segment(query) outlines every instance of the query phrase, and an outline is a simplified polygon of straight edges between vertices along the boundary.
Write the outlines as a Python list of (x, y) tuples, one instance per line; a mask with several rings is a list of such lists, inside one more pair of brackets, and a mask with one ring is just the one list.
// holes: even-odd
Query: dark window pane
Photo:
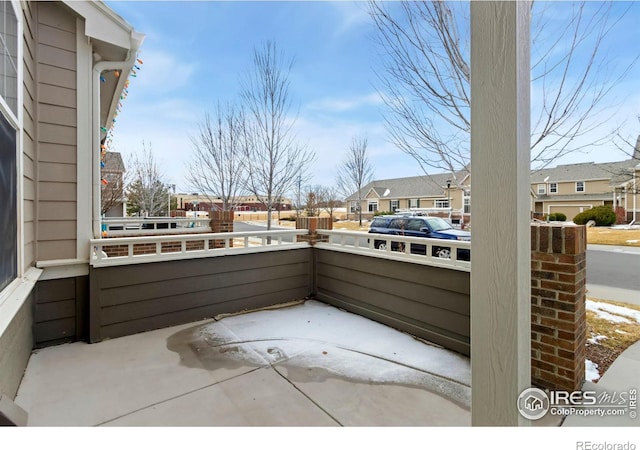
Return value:
[(16, 175), (16, 132), (0, 112), (0, 229), (3, 235), (0, 241), (0, 290), (4, 289), (17, 275), (17, 234), (16, 189), (17, 184)]

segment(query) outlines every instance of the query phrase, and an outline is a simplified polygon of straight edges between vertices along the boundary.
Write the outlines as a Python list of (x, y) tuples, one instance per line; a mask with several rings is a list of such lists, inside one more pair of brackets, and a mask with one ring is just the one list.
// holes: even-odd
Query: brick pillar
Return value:
[[(233, 232), (234, 222), (234, 211), (212, 211), (209, 213), (211, 219), (210, 224), (212, 233), (218, 233)], [(209, 248), (224, 248), (225, 244), (225, 240), (211, 240), (209, 244)], [(233, 247), (233, 242), (231, 241), (229, 246)]]
[(616, 220), (616, 224), (625, 224), (626, 222), (627, 215), (625, 210), (624, 207), (618, 206), (615, 208)]
[(325, 217), (298, 217), (296, 220), (296, 229), (308, 229), (309, 233), (308, 235), (298, 236), (298, 242), (309, 242), (311, 246), (318, 242), (328, 242), (328, 236), (316, 234), (318, 229), (324, 229), (331, 230), (333, 225), (331, 218)]
[(586, 257), (586, 228), (582, 226), (553, 224), (536, 224), (531, 226), (531, 299), (532, 303), (531, 332), (532, 381), (535, 385), (553, 390), (580, 390), (585, 377), (586, 327), (585, 297)]

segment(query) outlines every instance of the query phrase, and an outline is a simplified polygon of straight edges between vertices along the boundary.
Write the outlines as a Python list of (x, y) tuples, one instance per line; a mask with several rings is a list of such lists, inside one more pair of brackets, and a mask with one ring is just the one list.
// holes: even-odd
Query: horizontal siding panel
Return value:
[[(365, 305), (370, 308), (387, 315), (393, 315), (406, 322), (423, 323), (443, 329), (449, 330), (457, 334), (465, 336), (470, 336), (470, 316), (435, 307), (406, 300), (391, 294), (357, 286), (347, 281), (333, 280), (328, 284), (319, 276), (318, 281), (318, 289), (331, 295)], [(441, 298), (447, 298), (447, 293), (441, 293)]]
[(75, 278), (64, 278), (62, 279), (38, 281), (37, 304), (52, 302), (57, 302), (63, 300), (69, 300), (75, 298)]
[(76, 90), (67, 88), (40, 83), (38, 83), (38, 99), (39, 103), (58, 105), (73, 108), (75, 108), (77, 104), (76, 99)]
[(71, 32), (52, 27), (41, 22), (38, 26), (38, 37), (40, 42), (45, 42), (50, 46), (60, 49), (70, 51), (76, 53), (76, 41), (75, 32)]
[(63, 319), (74, 318), (75, 316), (75, 309), (76, 303), (75, 299), (70, 299), (61, 301), (38, 304), (36, 308), (36, 315), (35, 319), (37, 324), (48, 321)]
[(222, 304), (211, 304), (198, 308), (184, 310), (169, 314), (164, 314), (133, 321), (122, 322), (107, 326), (101, 327), (100, 331), (101, 335), (100, 339), (119, 337), (150, 330), (211, 318), (219, 314), (231, 312), (237, 312), (264, 307), (302, 298), (305, 291), (301, 289), (295, 289), (287, 291), (282, 291), (275, 293), (260, 295), (250, 298)]
[(44, 44), (40, 41), (37, 46), (38, 63), (62, 68), (70, 70), (76, 70), (76, 55), (75, 51), (70, 51), (61, 49)]
[[(25, 45), (22, 47), (25, 49), (23, 59), (23, 66), (25, 70), (23, 72), (24, 76), (24, 80), (28, 80), (29, 83), (32, 83), (35, 78), (36, 68), (36, 62), (34, 58), (34, 55), (29, 46), (30, 45), (27, 40), (24, 40)], [(30, 84), (29, 91), (32, 96), (34, 95), (34, 91), (32, 86), (35, 86), (35, 84)]]
[(48, 143), (68, 145), (75, 145), (77, 140), (77, 132), (75, 127), (69, 127), (65, 126), (40, 123), (38, 133), (38, 141), (44, 143)]
[(385, 276), (414, 283), (418, 282), (433, 285), (445, 290), (466, 294), (470, 294), (469, 272), (441, 268), (430, 266), (400, 262), (390, 264), (388, 259), (372, 257), (321, 250), (318, 253), (318, 263), (331, 265), (347, 269), (355, 267), (363, 267), (366, 272), (378, 276)]
[(25, 77), (23, 85), (23, 108), (26, 114), (28, 114), (31, 119), (35, 119), (35, 109), (34, 94), (33, 94), (35, 83), (31, 80), (29, 80)]
[(28, 236), (29, 237), (28, 241), (35, 241), (35, 224), (33, 221), (29, 221), (24, 223), (24, 227), (25, 241), (27, 241), (26, 237)]
[(76, 73), (75, 71), (53, 66), (41, 64), (38, 67), (40, 81), (46, 85), (51, 86), (57, 86), (76, 91)]
[[(2, 370), (0, 373), (0, 392), (14, 399), (24, 375), (24, 373), (33, 347), (32, 332), (33, 314), (32, 316), (33, 290), (27, 299), (21, 307), (8, 322), (4, 333), (0, 334), (0, 366)], [(12, 445), (7, 445), (8, 439), (3, 434), (3, 448), (12, 447)]]
[(76, 202), (66, 201), (39, 201), (39, 218), (41, 221), (66, 219), (68, 220), (72, 218), (75, 220), (77, 213), (77, 206)]
[(23, 115), (23, 133), (31, 139), (35, 136), (35, 127), (34, 122), (31, 116), (28, 113)]
[[(366, 289), (372, 289), (398, 298), (444, 309), (466, 315), (470, 314), (469, 296), (464, 294), (444, 290), (437, 286), (433, 286), (434, 282), (428, 283), (423, 280), (411, 282), (376, 275), (372, 275), (365, 272), (333, 266), (326, 264), (319, 264), (317, 270), (317, 276), (323, 280), (322, 286), (326, 286), (334, 281), (345, 281), (354, 286)], [(394, 265), (403, 263), (389, 260), (387, 264)]]
[(38, 225), (38, 241), (67, 240), (74, 239), (76, 236), (76, 224), (75, 220), (61, 220), (51, 221), (39, 220)]
[[(278, 293), (294, 291), (300, 293), (299, 299), (304, 298), (308, 293), (308, 275), (287, 278), (267, 280), (259, 282), (214, 289), (207, 291), (193, 293), (189, 292), (179, 295), (119, 305), (118, 306), (102, 308), (101, 315), (101, 323), (105, 326), (117, 323), (141, 319), (148, 317), (203, 307), (212, 304), (221, 305), (255, 297), (268, 295), (277, 296)], [(294, 299), (287, 297), (277, 300), (281, 303)], [(226, 308), (227, 312), (235, 312), (231, 308)]]
[(33, 180), (27, 179), (23, 179), (23, 191), (24, 199), (29, 200), (35, 200), (35, 183)]
[(23, 153), (26, 155), (31, 159), (35, 161), (35, 147), (34, 142), (30, 136), (27, 136), (23, 141)]
[(186, 273), (191, 277), (203, 276), (234, 271), (267, 268), (275, 265), (292, 264), (303, 264), (308, 265), (311, 257), (311, 249), (286, 250), (245, 255), (233, 255), (218, 257), (136, 265), (136, 277), (131, 276), (131, 266), (119, 266), (100, 269), (109, 271), (100, 278), (100, 288), (104, 289), (122, 286), (136, 285), (142, 283), (148, 283), (174, 279), (184, 279)]
[(70, 32), (75, 32), (75, 19), (73, 15), (69, 13), (68, 9), (55, 2), (37, 2), (38, 8), (38, 12), (37, 16), (39, 24), (45, 24), (50, 26), (56, 28)]
[(31, 222), (33, 221), (35, 216), (34, 213), (34, 206), (35, 202), (32, 200), (24, 200), (23, 202), (24, 220), (26, 222)]
[(72, 240), (46, 241), (38, 241), (37, 246), (37, 261), (46, 261), (62, 259), (72, 259), (76, 258), (76, 239)]
[(75, 326), (76, 322), (74, 317), (38, 323), (35, 328), (35, 335), (36, 341), (39, 345), (48, 341), (51, 341), (63, 339), (74, 340), (75, 332)]
[(72, 127), (76, 127), (77, 121), (77, 114), (75, 108), (71, 108), (46, 104), (40, 104), (39, 113), (38, 117), (40, 122), (57, 125), (62, 125)]
[(23, 175), (25, 179), (33, 181), (35, 178), (35, 165), (33, 161), (30, 157), (23, 155)]
[(76, 146), (59, 144), (45, 143), (40, 143), (39, 147), (38, 158), (40, 162), (52, 162), (74, 164), (76, 163), (77, 150)]
[(25, 240), (24, 251), (24, 267), (25, 271), (30, 267), (34, 265), (35, 261), (35, 257), (34, 244), (31, 240)]
[(100, 306), (114, 306), (120, 304), (137, 302), (152, 299), (156, 299), (189, 293), (208, 292), (218, 289), (272, 280), (282, 280), (283, 284), (286, 283), (286, 279), (292, 277), (309, 276), (308, 264), (290, 264), (263, 268), (259, 269), (224, 272), (216, 274), (210, 274), (194, 277), (188, 272), (182, 272), (183, 277), (176, 279), (158, 281), (146, 284), (141, 276), (139, 284), (102, 290)]
[(59, 163), (45, 162), (41, 162), (39, 166), (39, 180), (42, 182), (75, 182), (77, 175), (77, 169), (75, 164)]
[(39, 193), (39, 201), (76, 201), (76, 183), (43, 182), (40, 182), (38, 187)]

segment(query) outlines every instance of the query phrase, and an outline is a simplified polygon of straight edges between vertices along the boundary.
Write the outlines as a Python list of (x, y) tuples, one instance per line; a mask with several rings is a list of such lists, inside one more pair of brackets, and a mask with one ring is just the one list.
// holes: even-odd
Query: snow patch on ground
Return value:
[(632, 240), (627, 240), (624, 242), (629, 243), (636, 243), (640, 242), (640, 240), (636, 239)]
[(600, 378), (600, 377), (598, 370), (597, 371), (598, 365), (587, 359), (586, 361), (585, 368), (585, 377), (587, 381), (589, 381), (594, 382)]
[(587, 310), (594, 312), (601, 318), (616, 323), (631, 323), (634, 321), (640, 324), (640, 311), (628, 308), (590, 300), (586, 300), (586, 306)]
[(209, 345), (233, 350), (224, 352), (225, 356), (259, 365), (276, 364), (287, 367), (324, 369), (328, 373), (336, 376), (376, 383), (396, 383), (422, 385), (467, 404), (470, 399), (471, 374), (469, 358), (437, 346), (426, 344), (402, 332), (354, 314), (349, 313), (319, 302), (309, 300), (303, 304), (285, 308), (259, 311), (227, 317), (204, 326), (198, 333)]
[(588, 343), (593, 344), (597, 344), (601, 341), (607, 339), (607, 336), (603, 335), (597, 335), (587, 339)]

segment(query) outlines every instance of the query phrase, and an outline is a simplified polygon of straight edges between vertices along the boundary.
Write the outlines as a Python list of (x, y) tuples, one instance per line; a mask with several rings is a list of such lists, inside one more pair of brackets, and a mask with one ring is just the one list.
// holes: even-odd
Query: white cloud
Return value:
[(187, 62), (181, 57), (164, 51), (156, 50), (148, 50), (143, 47), (140, 58), (143, 62), (138, 71), (137, 76), (131, 80), (132, 88), (146, 94), (160, 94), (170, 92), (188, 85), (196, 69), (196, 64)]
[(335, 33), (335, 37), (339, 37), (353, 29), (370, 23), (370, 18), (368, 13), (366, 4), (361, 2), (326, 2), (330, 5), (341, 15), (341, 22), (336, 26)]
[(341, 112), (350, 111), (364, 107), (379, 106), (383, 104), (383, 98), (376, 92), (365, 95), (356, 97), (340, 98), (330, 97), (311, 102), (305, 107), (311, 110), (317, 110), (327, 112)]

